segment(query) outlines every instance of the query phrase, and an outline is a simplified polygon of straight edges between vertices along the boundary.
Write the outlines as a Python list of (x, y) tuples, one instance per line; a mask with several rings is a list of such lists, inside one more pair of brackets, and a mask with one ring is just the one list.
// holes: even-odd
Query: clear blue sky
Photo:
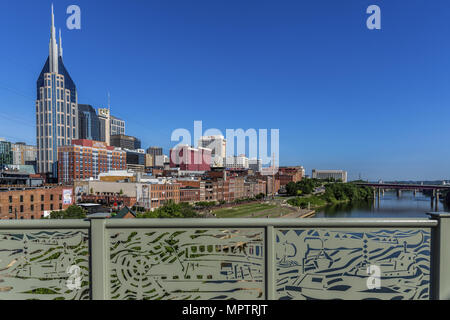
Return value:
[[(193, 120), (202, 120), (204, 129), (217, 128), (225, 132), (225, 128), (274, 128), (280, 130), (280, 165), (304, 165), (308, 173), (313, 169), (346, 169), (350, 178), (380, 179), (450, 179), (450, 2), (446, 0), (339, 0), (182, 0), (72, 1), (54, 0), (56, 27), (62, 29), (65, 64), (78, 87), (79, 102), (103, 108), (107, 103), (107, 92), (111, 91), (111, 106), (113, 114), (126, 120), (128, 134), (141, 138), (144, 147), (161, 144), (166, 150), (174, 145), (169, 138), (175, 128), (193, 129)], [(0, 4), (0, 137), (35, 144), (34, 104), (36, 80), (48, 55), (51, 1), (33, 0), (21, 1), (3, 0)], [(68, 30), (66, 9), (69, 4), (78, 4), (82, 12), (82, 30)], [(382, 30), (366, 29), (366, 8), (372, 4), (380, 5)]]

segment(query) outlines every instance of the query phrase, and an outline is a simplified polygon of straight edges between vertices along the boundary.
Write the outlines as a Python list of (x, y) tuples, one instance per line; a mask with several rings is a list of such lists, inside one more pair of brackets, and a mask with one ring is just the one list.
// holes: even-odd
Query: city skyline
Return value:
[[(82, 12), (82, 30), (76, 31), (62, 30), (65, 48), (65, 62), (77, 87), (79, 103), (101, 108), (107, 106), (107, 91), (111, 92), (111, 112), (127, 122), (127, 133), (141, 139), (145, 148), (160, 144), (166, 152), (177, 143), (170, 141), (170, 133), (177, 128), (191, 129), (193, 121), (202, 120), (207, 128), (217, 128), (223, 131), (227, 128), (280, 128), (280, 165), (304, 165), (309, 173), (312, 169), (342, 169), (349, 172), (349, 178), (422, 180), (447, 179), (449, 151), (442, 148), (450, 130), (444, 121), (448, 113), (444, 106), (450, 99), (449, 93), (444, 90), (449, 81), (442, 62), (450, 47), (437, 41), (444, 35), (438, 1), (430, 8), (420, 12), (425, 1), (409, 5), (404, 12), (402, 6), (378, 0), (385, 14), (382, 31), (365, 30), (365, 3), (337, 4), (321, 1), (319, 5), (304, 4), (308, 17), (298, 9), (299, 22), (287, 8), (301, 8), (286, 0), (285, 6), (269, 15), (273, 2), (265, 1), (258, 7), (231, 2), (231, 6), (247, 10), (237, 13), (221, 4), (196, 1), (194, 9), (177, 2), (174, 7), (158, 2), (147, 4), (130, 2), (123, 21), (115, 19), (117, 25), (108, 24), (105, 15), (119, 16), (119, 3), (108, 4), (113, 8), (107, 15), (101, 10), (106, 2), (95, 4), (79, 1)], [(10, 5), (9, 16), (2, 7), (0, 20), (18, 32), (4, 36), (10, 50), (0, 53), (5, 71), (0, 78), (0, 102), (3, 106), (0, 119), (0, 137), (35, 145), (34, 103), (29, 101), (35, 91), (35, 81), (45, 60), (51, 2), (43, 1), (39, 3), (24, 1), (32, 10), (22, 10), (15, 4)], [(65, 27), (67, 1), (55, 2), (56, 25)], [(297, 58), (301, 58), (316, 53), (323, 66), (316, 62), (308, 69), (305, 62), (293, 63)], [(168, 25), (181, 16), (187, 20), (187, 38), (182, 40), (180, 30), (182, 24)], [(406, 19), (420, 15), (421, 26), (404, 25)], [(301, 44), (289, 45), (288, 37), (310, 44), (303, 48), (307, 53), (300, 54)], [(264, 55), (261, 50), (279, 39), (280, 51), (272, 49)], [(338, 21), (331, 13), (335, 8), (349, 20)], [(322, 13), (321, 27), (310, 17)], [(182, 47), (183, 57), (174, 56), (172, 49)], [(331, 40), (334, 32), (348, 32), (339, 39)], [(140, 8), (144, 10), (152, 18), (145, 24)], [(301, 31), (303, 27), (315, 29), (311, 35)], [(352, 36), (359, 44), (347, 48)], [(321, 38), (325, 42), (314, 46), (314, 38)], [(203, 45), (212, 52), (207, 56), (201, 49)], [(177, 35), (171, 43), (164, 35)], [(214, 31), (218, 32), (220, 41), (212, 38)], [(287, 55), (288, 63), (281, 63), (279, 59)], [(228, 48), (229, 57), (218, 51)], [(273, 17), (265, 26), (263, 17)], [(267, 35), (256, 31), (262, 26)], [(284, 33), (287, 27), (293, 27), (291, 33)], [(112, 47), (118, 51), (105, 55)], [(19, 23), (18, 14), (26, 16)], [(336, 53), (327, 55), (325, 48)], [(147, 32), (152, 36), (146, 44)], [(326, 27), (333, 26), (338, 30), (330, 30)], [(294, 52), (282, 51), (290, 47)]]

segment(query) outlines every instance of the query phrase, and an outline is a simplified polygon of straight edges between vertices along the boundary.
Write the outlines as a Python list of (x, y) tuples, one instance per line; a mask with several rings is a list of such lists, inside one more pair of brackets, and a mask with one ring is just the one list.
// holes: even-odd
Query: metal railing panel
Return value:
[(431, 292), (430, 283), (430, 248), (431, 228), (281, 228), (277, 228), (276, 233), (276, 243), (275, 247), (276, 257), (276, 299), (416, 299), (430, 299)]
[[(33, 224), (32, 229), (16, 229), (6, 230), (4, 224), (0, 230), (0, 299), (20, 300), (33, 299), (47, 300), (84, 299), (89, 299), (89, 229), (56, 229), (44, 228), (44, 223)], [(46, 225), (52, 227), (62, 225), (54, 222)], [(35, 228), (40, 224), (42, 229)], [(65, 221), (64, 226), (69, 227)], [(17, 228), (17, 222), (13, 225)]]
[(185, 300), (208, 299), (265, 299), (265, 228), (191, 228), (109, 229), (110, 259), (109, 271), (110, 283), (110, 289), (109, 298), (114, 299), (181, 299)]

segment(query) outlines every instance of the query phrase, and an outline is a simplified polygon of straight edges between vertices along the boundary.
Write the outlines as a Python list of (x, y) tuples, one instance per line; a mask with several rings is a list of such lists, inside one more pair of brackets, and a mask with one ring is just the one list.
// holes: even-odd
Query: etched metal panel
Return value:
[[(365, 228), (343, 230), (337, 229), (278, 229), (276, 233), (276, 298), (281, 299), (430, 299), (430, 229), (369, 229)], [(373, 272), (378, 268), (379, 274)]]
[(264, 229), (234, 229), (230, 230), (216, 229), (166, 229), (146, 229), (137, 231), (129, 230), (109, 230), (110, 240), (110, 299), (182, 299), (186, 300), (205, 299), (264, 299)]
[(15, 231), (0, 231), (0, 299), (12, 299), (16, 300), (35, 299), (43, 300), (52, 299), (58, 300), (75, 299), (89, 299), (89, 246), (87, 230), (35, 231)]

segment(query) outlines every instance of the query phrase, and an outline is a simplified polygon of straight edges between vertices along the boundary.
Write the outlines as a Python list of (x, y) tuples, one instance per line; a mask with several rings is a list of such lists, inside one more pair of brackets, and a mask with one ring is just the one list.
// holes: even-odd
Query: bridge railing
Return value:
[(0, 221), (0, 299), (256, 299), (450, 299), (450, 246), (450, 214), (432, 214), (429, 219), (121, 219), (92, 219), (88, 221), (68, 220), (32, 221)]

